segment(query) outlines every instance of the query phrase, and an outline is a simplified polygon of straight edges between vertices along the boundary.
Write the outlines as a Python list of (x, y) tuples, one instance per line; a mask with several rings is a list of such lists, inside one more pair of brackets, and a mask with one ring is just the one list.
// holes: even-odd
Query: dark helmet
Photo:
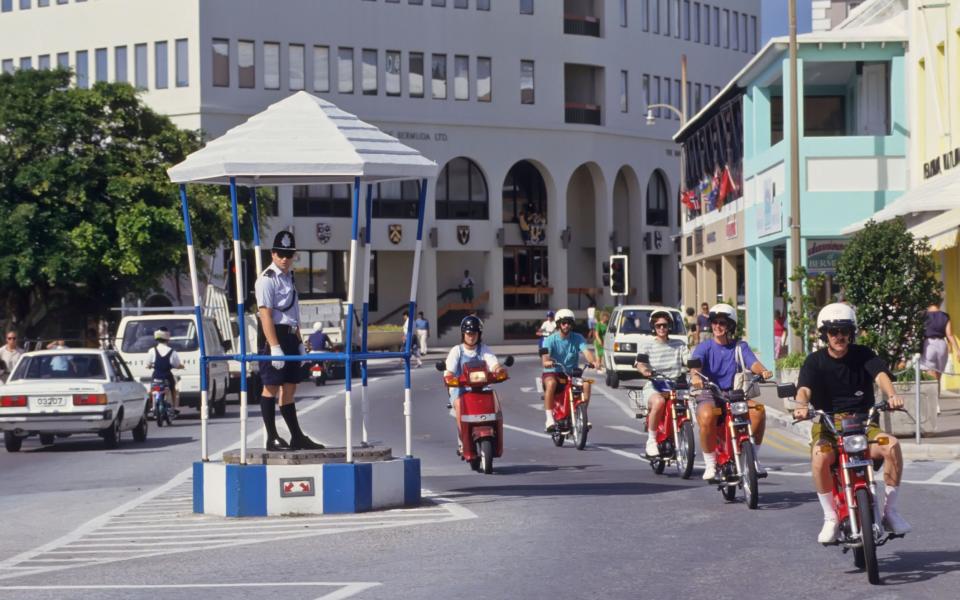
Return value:
[(473, 315), (469, 315), (462, 320), (460, 325), (461, 339), (462, 340), (465, 333), (470, 332), (476, 332), (478, 335), (478, 343), (480, 339), (482, 339), (483, 324), (480, 318)]

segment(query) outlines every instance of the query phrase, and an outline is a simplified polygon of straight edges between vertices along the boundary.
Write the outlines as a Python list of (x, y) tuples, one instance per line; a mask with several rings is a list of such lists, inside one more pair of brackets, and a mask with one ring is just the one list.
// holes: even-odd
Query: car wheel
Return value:
[(121, 435), (121, 429), (122, 413), (119, 413), (112, 423), (100, 434), (103, 436), (105, 447), (109, 449), (114, 449), (119, 446)]
[(137, 442), (145, 442), (147, 438), (148, 430), (148, 420), (144, 414), (141, 419), (137, 426), (132, 430), (133, 439)]
[(619, 377), (618, 373), (615, 369), (611, 369), (606, 372), (609, 374), (609, 387), (615, 389), (619, 387)]
[(22, 444), (22, 438), (13, 434), (12, 432), (6, 431), (4, 433), (4, 443), (5, 447), (8, 452), (16, 452), (20, 451)]
[(49, 446), (54, 444), (55, 436), (54, 434), (40, 434), (39, 437), (41, 444), (45, 446)]

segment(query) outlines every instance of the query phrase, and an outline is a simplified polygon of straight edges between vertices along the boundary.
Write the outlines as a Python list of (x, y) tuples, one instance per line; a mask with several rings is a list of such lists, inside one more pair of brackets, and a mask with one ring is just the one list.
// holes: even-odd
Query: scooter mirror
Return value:
[(513, 356), (507, 356), (504, 362), (504, 365), (508, 367), (512, 367), (515, 361)]
[(701, 359), (697, 358), (694, 358), (687, 360), (686, 364), (687, 368), (694, 369), (698, 369), (702, 368), (702, 363)]
[(638, 354), (636, 358), (636, 362), (638, 363), (642, 363), (646, 364), (649, 363), (649, 355), (647, 354)]
[(444, 361), (437, 361), (435, 364), (436, 371), (437, 370), (441, 372), (445, 371), (445, 365)]
[(793, 398), (796, 394), (796, 385), (792, 383), (786, 384), (779, 384), (777, 387), (777, 394), (779, 398)]

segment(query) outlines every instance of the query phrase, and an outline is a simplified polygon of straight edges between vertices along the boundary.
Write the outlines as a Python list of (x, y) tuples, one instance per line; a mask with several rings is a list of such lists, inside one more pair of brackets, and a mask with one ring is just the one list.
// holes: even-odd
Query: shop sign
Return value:
[(761, 184), (763, 188), (762, 208), (756, 212), (757, 224), (756, 222), (757, 235), (762, 237), (770, 234), (780, 232), (782, 228), (781, 208), (780, 201), (776, 199), (776, 185), (771, 174), (763, 179)]
[(707, 234), (706, 239), (706, 243), (708, 244), (712, 244), (716, 242), (717, 236), (716, 231), (712, 231)]
[(820, 275), (834, 275), (836, 272), (836, 265), (840, 256), (848, 243), (846, 240), (807, 240), (807, 270), (808, 274), (813, 276)]
[(727, 239), (732, 239), (736, 238), (738, 234), (737, 227), (737, 220), (735, 214), (727, 217), (725, 225), (725, 231)]
[(923, 164), (924, 179), (929, 178), (939, 174), (944, 171), (948, 170), (960, 164), (960, 146)]

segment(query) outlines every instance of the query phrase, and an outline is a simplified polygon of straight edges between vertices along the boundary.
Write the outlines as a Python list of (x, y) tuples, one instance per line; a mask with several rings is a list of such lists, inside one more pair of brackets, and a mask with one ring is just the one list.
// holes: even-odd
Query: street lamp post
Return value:
[[(789, 14), (789, 66), (790, 88), (790, 112), (789, 116), (790, 136), (789, 158), (790, 164), (790, 199), (791, 203), (790, 232), (791, 263), (792, 275), (801, 264), (801, 241), (799, 161), (798, 88), (797, 33), (796, 0), (789, 0), (788, 8)], [(791, 294), (796, 310), (800, 310), (801, 295), (803, 282), (796, 278), (791, 284)], [(800, 352), (804, 350), (802, 346), (803, 342), (797, 329), (791, 328), (790, 348), (794, 352)]]

